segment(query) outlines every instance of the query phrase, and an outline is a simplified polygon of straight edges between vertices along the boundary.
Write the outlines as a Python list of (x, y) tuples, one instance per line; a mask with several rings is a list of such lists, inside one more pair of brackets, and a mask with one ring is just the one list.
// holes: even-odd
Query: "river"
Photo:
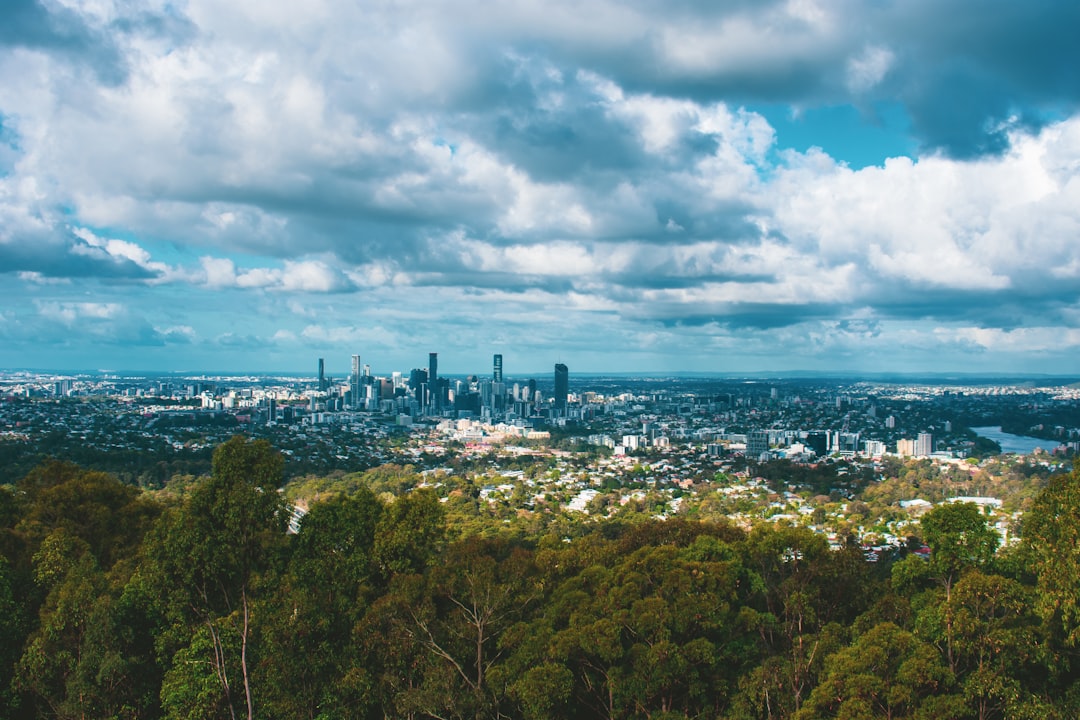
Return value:
[(1003, 453), (1031, 454), (1037, 447), (1050, 452), (1059, 445), (1057, 441), (1018, 435), (1003, 432), (1000, 426), (987, 426), (985, 427), (974, 427), (970, 429), (978, 435), (996, 442), (1001, 446)]

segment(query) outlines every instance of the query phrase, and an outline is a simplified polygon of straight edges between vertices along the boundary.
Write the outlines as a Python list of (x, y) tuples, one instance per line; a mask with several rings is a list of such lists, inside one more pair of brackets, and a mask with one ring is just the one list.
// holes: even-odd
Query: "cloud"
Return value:
[(214, 288), (263, 289), (286, 292), (343, 292), (354, 288), (352, 281), (340, 272), (319, 261), (285, 261), (283, 268), (253, 268), (238, 270), (231, 259), (206, 256), (200, 259), (202, 281), (207, 287)]
[[(141, 314), (118, 302), (32, 300), (28, 305), (14, 307), (4, 315), (0, 324), (0, 338), (8, 345), (8, 352), (33, 347), (35, 353), (71, 352), (76, 359), (81, 355), (80, 367), (85, 367), (94, 360), (86, 356), (87, 348), (120, 348), (139, 349), (191, 344), (198, 336), (191, 326), (155, 327)], [(12, 361), (9, 353), (7, 361)]]
[(849, 91), (854, 95), (865, 93), (880, 84), (895, 62), (895, 55), (887, 48), (872, 46), (867, 46), (861, 54), (849, 58), (846, 67), (846, 83)]
[(38, 309), (42, 317), (55, 320), (71, 325), (80, 320), (107, 320), (116, 318), (124, 310), (121, 305), (114, 303), (98, 303), (92, 302), (70, 303), (52, 303), (46, 302), (39, 304)]
[[(946, 340), (932, 328), (981, 328), (992, 341), (947, 344), (954, 352), (1017, 352), (1022, 327), (1074, 326), (1080, 271), (1074, 247), (1080, 224), (1080, 96), (1078, 47), (1071, 35), (1080, 13), (1067, 3), (993, 0), (976, 14), (956, 0), (883, 3), (843, 0), (649, 4), (526, 0), (474, 7), (423, 0), (409, 4), (234, 2), (48, 4), (21, 0), (0, 10), (0, 283), (30, 299), (7, 322), (94, 338), (111, 332), (136, 344), (179, 343), (238, 354), (267, 342), (285, 352), (302, 352), (305, 342), (403, 348), (413, 341), (477, 346), (474, 332), (534, 348), (566, 341), (584, 352), (590, 339), (607, 338), (624, 355), (638, 342), (686, 358), (697, 344), (766, 353), (769, 335), (810, 352), (856, 354), (860, 343), (874, 353), (900, 337), (914, 356)], [(800, 152), (766, 120), (768, 103), (792, 112), (851, 105), (868, 123), (886, 100), (905, 116), (918, 154), (856, 169), (818, 149)]]

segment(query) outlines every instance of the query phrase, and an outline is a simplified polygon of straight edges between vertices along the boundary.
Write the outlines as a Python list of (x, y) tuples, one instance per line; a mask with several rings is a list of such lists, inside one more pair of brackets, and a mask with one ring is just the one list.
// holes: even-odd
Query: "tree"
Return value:
[(945, 651), (949, 669), (955, 672), (957, 668), (954, 650), (954, 606), (950, 601), (954, 585), (964, 571), (985, 566), (994, 557), (1000, 539), (996, 530), (990, 527), (987, 518), (975, 503), (946, 503), (935, 507), (919, 521), (922, 531), (922, 538), (930, 547), (930, 573), (943, 587), (945, 594), (944, 602), (933, 602), (928, 616), (940, 612)]
[[(289, 566), (265, 607), (270, 615), (262, 626), (265, 651), (260, 673), (268, 689), (266, 706), (273, 717), (315, 717), (321, 714), (342, 718), (358, 716), (366, 707), (366, 700), (356, 697), (346, 676), (358, 663), (351, 633), (374, 598), (385, 591), (373, 550), (379, 522), (385, 509), (383, 504), (371, 491), (362, 488), (349, 496), (332, 496), (329, 500), (315, 504), (305, 516), (292, 543)], [(295, 663), (296, 658), (305, 658), (304, 663)]]
[(858, 638), (854, 644), (830, 656), (826, 661), (822, 680), (811, 692), (805, 704), (796, 715), (797, 720), (811, 720), (822, 717), (897, 720), (920, 717), (948, 718), (963, 716), (960, 698), (949, 694), (955, 681), (952, 675), (943, 665), (936, 650), (910, 633), (888, 622), (879, 624)]
[(419, 681), (405, 693), (399, 693), (394, 703), (401, 709), (435, 717), (498, 717), (513, 679), (500, 669), (506, 655), (501, 639), (507, 630), (528, 615), (540, 592), (532, 551), (501, 539), (471, 539), (450, 545), (442, 555), (442, 562), (429, 570), (425, 577), (404, 578), (398, 588), (400, 612), (394, 635), (408, 635), (415, 647), (424, 651), (417, 659), (423, 664)]
[(1021, 706), (1037, 704), (1032, 693), (1024, 688), (1021, 679), (1026, 674), (1045, 676), (1047, 667), (1038, 667), (1042, 654), (1036, 619), (1031, 610), (1032, 591), (1015, 580), (971, 570), (957, 582), (945, 611), (951, 619), (958, 678), (965, 698), (976, 711), (978, 720), (1005, 717), (1021, 717)]
[(34, 558), (35, 582), (47, 590), (48, 595), (40, 613), (40, 628), (30, 636), (16, 669), (15, 686), (28, 691), (48, 706), (50, 715), (60, 718), (76, 718), (87, 715), (90, 708), (85, 700), (85, 693), (78, 690), (77, 669), (86, 641), (90, 617), (95, 602), (105, 591), (106, 581), (86, 543), (61, 528), (46, 537)]
[(36, 468), (18, 483), (25, 500), (25, 509), (15, 528), (32, 551), (33, 585), (44, 595), (35, 613), (39, 624), (26, 639), (15, 675), (17, 685), (59, 717), (152, 717), (155, 711), (146, 701), (147, 695), (157, 696), (157, 674), (149, 644), (150, 628), (124, 598), (124, 590), (134, 570), (136, 549), (160, 508), (135, 488), (124, 485), (112, 476), (66, 463), (50, 462)]
[(754, 590), (741, 610), (743, 621), (758, 632), (762, 665), (741, 683), (745, 702), (763, 708), (768, 717), (783, 716), (798, 710), (823, 667), (824, 658), (841, 640), (842, 626), (851, 622), (863, 608), (868, 597), (869, 574), (860, 552), (854, 547), (831, 552), (824, 538), (806, 528), (760, 526), (752, 531), (746, 543), (747, 568), (753, 571), (751, 586)]
[[(577, 717), (614, 718), (678, 716), (715, 716), (727, 706), (735, 681), (752, 655), (753, 640), (738, 622), (737, 589), (745, 574), (738, 551), (727, 539), (741, 541), (741, 533), (726, 527), (672, 520), (630, 526), (614, 541), (601, 541), (597, 533), (540, 554), (545, 586), (552, 588), (541, 613), (513, 633), (511, 668), (516, 679), (511, 691), (531, 717)], [(550, 681), (550, 692), (544, 697), (539, 685)]]
[(987, 517), (975, 503), (944, 503), (933, 508), (921, 518), (920, 524), (924, 540), (931, 549), (930, 565), (945, 589), (947, 601), (953, 584), (964, 569), (986, 565), (993, 558), (1000, 540), (999, 535), (989, 524)]
[[(270, 568), (277, 547), (284, 543), (288, 516), (278, 489), (283, 473), (283, 459), (266, 441), (236, 436), (214, 450), (211, 477), (193, 488), (181, 507), (167, 515), (147, 547), (175, 630), (173, 635), (186, 653), (204, 657), (211, 668), (222, 697), (222, 706), (232, 719), (237, 715), (238, 696), (247, 719), (253, 720), (255, 699), (251, 683), (251, 653), (253, 590), (260, 574)], [(184, 656), (174, 657), (166, 677), (167, 686), (174, 688), (178, 675), (187, 676), (193, 665), (176, 662)], [(238, 681), (242, 686), (242, 695), (235, 690)]]
[(1045, 621), (1061, 634), (1065, 644), (1072, 648), (1080, 647), (1080, 554), (1076, 551), (1080, 546), (1080, 462), (1076, 462), (1071, 473), (1053, 477), (1036, 499), (1031, 509), (1025, 514), (1022, 528), (1023, 542), (1032, 555), (1037, 574), (1036, 608)]

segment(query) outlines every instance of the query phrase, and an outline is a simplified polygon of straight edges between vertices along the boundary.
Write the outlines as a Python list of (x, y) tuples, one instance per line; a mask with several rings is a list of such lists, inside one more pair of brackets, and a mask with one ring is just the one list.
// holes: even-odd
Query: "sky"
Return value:
[(0, 4), (0, 367), (63, 370), (312, 371), (323, 356), (329, 373), (345, 374), (354, 353), (377, 374), (426, 366), (427, 352), (438, 352), (444, 373), (490, 373), (492, 353), (503, 353), (508, 378), (566, 363), (572, 372), (1077, 373), (1080, 337), (1080, 3), (1051, 0), (666, 0), (397, 0), (6, 0)]

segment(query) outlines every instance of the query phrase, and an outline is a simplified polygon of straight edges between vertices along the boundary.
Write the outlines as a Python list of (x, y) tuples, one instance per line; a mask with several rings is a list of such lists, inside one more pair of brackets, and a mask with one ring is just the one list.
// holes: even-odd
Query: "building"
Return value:
[(919, 457), (928, 457), (933, 454), (934, 448), (932, 434), (927, 432), (919, 433), (915, 441), (915, 450), (914, 454)]
[(354, 354), (351, 358), (351, 372), (349, 382), (350, 394), (350, 399), (352, 407), (356, 407), (362, 402), (361, 382), (362, 368), (360, 355)]
[(413, 393), (413, 397), (416, 403), (421, 406), (425, 406), (427, 390), (429, 386), (427, 371), (421, 368), (411, 369), (408, 387)]
[(867, 457), (880, 457), (885, 454), (886, 450), (885, 442), (874, 440), (865, 440), (864, 445), (865, 450), (864, 453)]
[(553, 397), (555, 409), (561, 413), (565, 412), (567, 405), (569, 393), (568, 368), (565, 364), (560, 363), (556, 363), (554, 367), (554, 390)]
[(767, 455), (769, 451), (769, 431), (761, 430), (750, 431), (747, 437), (746, 452), (746, 457), (755, 460), (760, 460), (763, 455)]
[(502, 354), (494, 354), (493, 359), (493, 383), (503, 383), (503, 358)]
[(811, 431), (806, 434), (805, 440), (805, 445), (813, 451), (817, 455), (822, 457), (828, 454), (829, 440), (827, 431)]
[(440, 400), (438, 372), (438, 360), (437, 353), (431, 352), (429, 356), (428, 382), (429, 394), (429, 407), (437, 412), (441, 405)]
[(325, 391), (327, 388), (325, 373), (324, 358), (318, 358), (318, 387), (319, 391)]

